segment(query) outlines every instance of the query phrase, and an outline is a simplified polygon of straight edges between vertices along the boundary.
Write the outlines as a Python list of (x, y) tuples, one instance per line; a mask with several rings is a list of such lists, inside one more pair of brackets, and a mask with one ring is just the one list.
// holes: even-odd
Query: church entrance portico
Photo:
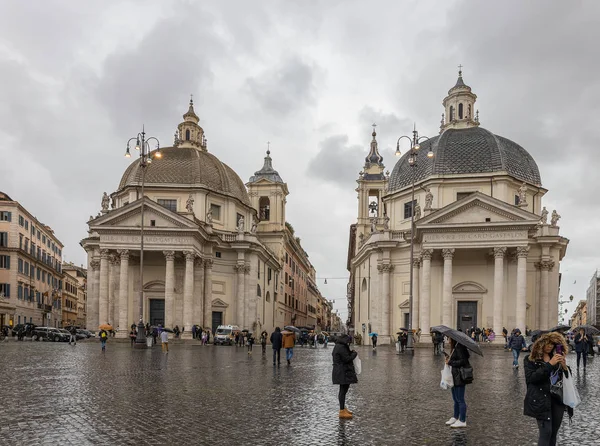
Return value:
[(477, 327), (478, 325), (477, 312), (478, 314), (478, 305), (477, 301), (457, 301), (457, 321), (456, 325), (458, 329), (465, 333), (472, 327)]

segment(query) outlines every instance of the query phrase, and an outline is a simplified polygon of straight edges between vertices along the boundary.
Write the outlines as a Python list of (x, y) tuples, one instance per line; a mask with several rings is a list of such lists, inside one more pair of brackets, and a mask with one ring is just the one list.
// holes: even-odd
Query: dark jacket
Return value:
[(353, 362), (357, 355), (357, 352), (350, 350), (348, 343), (347, 337), (341, 335), (336, 341), (336, 343), (332, 353), (333, 360), (332, 383), (341, 385), (357, 383), (358, 381)]
[(470, 355), (466, 347), (461, 344), (457, 344), (449, 360), (448, 365), (452, 367), (452, 372), (454, 384), (455, 387), (465, 386), (466, 384), (462, 379), (460, 373), (460, 367), (470, 367), (469, 359)]
[(524, 348), (526, 348), (526, 343), (524, 338), (521, 334), (517, 335), (518, 334), (514, 334), (510, 337), (509, 342), (509, 348), (511, 349), (515, 349), (520, 350)]
[[(533, 362), (529, 360), (529, 354), (524, 359), (524, 368), (527, 387), (527, 391), (524, 403), (524, 415), (536, 418), (542, 420), (551, 420), (551, 411), (552, 397), (550, 391), (550, 376), (553, 371), (561, 366), (559, 365), (553, 366), (541, 360)], [(572, 408), (568, 413), (572, 417)]]
[(575, 351), (579, 353), (587, 353), (588, 351), (588, 342), (581, 334), (577, 334), (574, 339), (575, 347)]
[(282, 335), (280, 331), (276, 331), (271, 334), (270, 339), (272, 346), (273, 350), (278, 350), (282, 348)]

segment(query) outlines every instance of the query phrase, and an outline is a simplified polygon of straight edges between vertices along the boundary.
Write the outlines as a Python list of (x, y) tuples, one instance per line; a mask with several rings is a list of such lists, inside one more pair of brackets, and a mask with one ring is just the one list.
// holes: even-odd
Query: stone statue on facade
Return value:
[(193, 198), (192, 194), (190, 194), (186, 202), (186, 208), (187, 212), (192, 213), (193, 213), (194, 198)]
[(243, 233), (245, 229), (245, 220), (243, 216), (240, 216), (240, 217), (237, 224), (237, 229), (239, 233)]
[(385, 214), (383, 224), (384, 230), (389, 230), (389, 224), (390, 218), (386, 215)]
[(557, 227), (557, 223), (558, 221), (561, 217), (557, 212), (556, 210), (553, 210), (551, 217), (551, 227)]
[(425, 205), (425, 210), (430, 210), (432, 209), (433, 195), (430, 189), (431, 188), (426, 188)]
[(360, 233), (359, 236), (359, 242), (361, 247), (364, 244), (365, 240), (364, 241), (365, 236), (364, 233)]
[(421, 218), (421, 209), (419, 204), (417, 202), (415, 205), (415, 215), (414, 219), (417, 220)]
[(519, 192), (518, 197), (518, 206), (526, 206), (527, 204), (527, 187), (526, 183), (523, 183), (519, 189), (518, 192)]
[(257, 232), (257, 227), (258, 223), (254, 218), (252, 222), (251, 230), (250, 232), (254, 234)]
[(548, 216), (549, 212), (547, 210), (545, 206), (544, 206), (541, 213), (540, 223), (544, 225), (547, 225), (548, 221)]
[(377, 232), (377, 227), (376, 229), (377, 223), (377, 217), (375, 217), (371, 219), (371, 233), (373, 233)]
[(213, 222), (212, 212), (212, 208), (207, 212), (206, 217), (206, 222), (207, 224), (212, 226)]
[(105, 191), (103, 194), (101, 204), (103, 214), (104, 213), (108, 212), (109, 205), (110, 203), (110, 199), (107, 193)]

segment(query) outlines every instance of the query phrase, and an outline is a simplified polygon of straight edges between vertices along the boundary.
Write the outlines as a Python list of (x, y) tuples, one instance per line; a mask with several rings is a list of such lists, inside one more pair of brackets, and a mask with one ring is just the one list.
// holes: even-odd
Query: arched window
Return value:
[(450, 106), (449, 121), (450, 122), (452, 122), (454, 119), (454, 107), (452, 106)]
[(269, 197), (263, 196), (259, 198), (259, 217), (261, 221), (269, 221), (270, 219), (270, 201)]
[(467, 118), (469, 118), (470, 119), (472, 115), (471, 114), (471, 104), (469, 104), (468, 107), (468, 113)]
[(366, 278), (363, 278), (361, 289), (364, 292), (368, 291), (367, 290), (367, 283)]
[(190, 139), (190, 130), (188, 130), (190, 129), (186, 130), (185, 134), (185, 138), (188, 142)]
[(458, 107), (458, 111), (459, 119), (462, 119), (463, 117), (463, 105), (461, 102)]
[(260, 285), (257, 284), (257, 296), (259, 296), (260, 298), (261, 294), (261, 290)]
[(270, 293), (271, 292), (267, 291), (265, 297), (266, 302), (270, 302)]

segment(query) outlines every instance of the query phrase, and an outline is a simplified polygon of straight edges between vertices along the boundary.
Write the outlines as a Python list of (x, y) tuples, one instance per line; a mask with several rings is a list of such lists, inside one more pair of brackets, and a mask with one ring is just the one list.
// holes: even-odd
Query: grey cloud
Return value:
[(314, 70), (318, 69), (295, 56), (286, 60), (278, 67), (264, 71), (260, 76), (251, 77), (246, 80), (246, 84), (251, 95), (260, 105), (265, 110), (275, 115), (286, 116), (294, 113), (308, 106), (315, 104), (316, 100), (316, 90)]
[(361, 167), (357, 165), (357, 160), (364, 159), (368, 152), (361, 145), (349, 145), (348, 139), (348, 135), (335, 135), (326, 138), (319, 143), (319, 152), (309, 161), (307, 169), (307, 175), (317, 178), (323, 181), (332, 183), (344, 188), (353, 188), (353, 184), (356, 180)]

